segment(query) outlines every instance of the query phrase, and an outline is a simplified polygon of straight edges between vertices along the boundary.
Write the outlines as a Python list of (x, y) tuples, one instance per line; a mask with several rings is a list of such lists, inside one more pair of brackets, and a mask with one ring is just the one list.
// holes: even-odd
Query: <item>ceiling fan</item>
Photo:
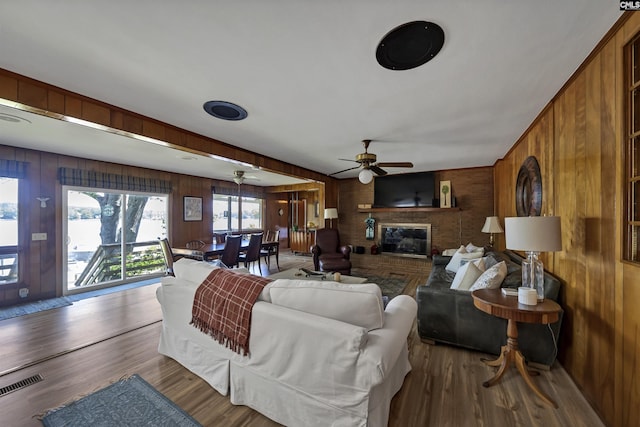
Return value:
[(244, 181), (248, 179), (250, 180), (254, 180), (259, 181), (260, 179), (254, 176), (250, 176), (245, 174), (245, 171), (241, 170), (234, 170), (233, 175), (233, 180), (236, 184), (240, 185), (244, 183)]
[(348, 171), (360, 168), (362, 168), (358, 176), (359, 180), (364, 184), (367, 184), (371, 182), (373, 178), (373, 173), (382, 176), (388, 174), (382, 167), (397, 167), (412, 168), (413, 164), (410, 162), (376, 162), (377, 158), (375, 154), (367, 152), (369, 145), (372, 141), (367, 139), (362, 141), (362, 142), (366, 152), (356, 155), (355, 160), (347, 159), (338, 159), (340, 160), (351, 161), (359, 163), (359, 166), (353, 167), (330, 174), (330, 176), (336, 175)]

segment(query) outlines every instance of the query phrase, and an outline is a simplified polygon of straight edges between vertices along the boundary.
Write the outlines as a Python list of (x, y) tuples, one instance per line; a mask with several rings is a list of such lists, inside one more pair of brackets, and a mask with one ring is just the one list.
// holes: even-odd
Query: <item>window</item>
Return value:
[(65, 212), (66, 254), (67, 264), (65, 286), (65, 293), (83, 292), (88, 287), (103, 286), (111, 286), (137, 279), (156, 276), (163, 273), (165, 269), (165, 261), (156, 239), (167, 236), (168, 195), (137, 193), (99, 189), (63, 187)]
[(18, 190), (19, 180), (15, 178), (8, 178), (0, 176), (0, 285), (18, 282), (18, 228), (19, 224), (18, 217)]
[(627, 106), (627, 133), (625, 154), (626, 158), (626, 180), (625, 235), (624, 259), (635, 262), (640, 262), (640, 254), (638, 243), (640, 236), (640, 35), (638, 35), (627, 45), (626, 58), (626, 68)]
[(258, 229), (262, 229), (262, 218), (263, 200), (258, 198), (241, 196), (237, 196), (218, 194), (213, 194), (213, 232), (219, 232)]

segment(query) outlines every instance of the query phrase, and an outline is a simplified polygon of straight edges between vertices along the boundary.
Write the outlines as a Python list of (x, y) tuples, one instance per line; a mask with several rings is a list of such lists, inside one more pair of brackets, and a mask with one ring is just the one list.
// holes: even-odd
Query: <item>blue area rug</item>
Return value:
[(183, 427), (202, 426), (164, 395), (159, 392), (137, 374), (108, 386), (68, 405), (50, 411), (45, 414), (42, 420), (43, 425), (47, 427), (98, 426), (108, 427), (113, 426), (123, 427), (128, 426), (144, 427), (145, 426)]
[(32, 302), (10, 307), (0, 309), (0, 321), (11, 318), (35, 313), (46, 310), (58, 308), (65, 306), (71, 305), (72, 301), (66, 297), (61, 297), (59, 298), (54, 298), (40, 301)]

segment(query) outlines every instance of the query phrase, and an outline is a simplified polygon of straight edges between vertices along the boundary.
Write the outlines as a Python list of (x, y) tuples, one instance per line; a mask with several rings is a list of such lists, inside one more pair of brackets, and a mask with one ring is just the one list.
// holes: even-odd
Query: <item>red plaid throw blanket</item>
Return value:
[(252, 307), (266, 284), (272, 280), (253, 275), (234, 273), (224, 269), (214, 269), (197, 289), (194, 299), (191, 324), (212, 336), (215, 340), (241, 355), (249, 354), (249, 338)]

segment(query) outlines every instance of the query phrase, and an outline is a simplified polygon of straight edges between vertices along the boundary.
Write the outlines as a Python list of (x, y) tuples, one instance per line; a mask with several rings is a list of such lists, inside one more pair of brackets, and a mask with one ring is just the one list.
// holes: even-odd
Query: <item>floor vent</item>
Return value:
[(35, 375), (19, 381), (10, 385), (0, 388), (0, 397), (10, 393), (17, 390), (21, 389), (36, 383), (43, 381), (44, 378), (39, 374)]

